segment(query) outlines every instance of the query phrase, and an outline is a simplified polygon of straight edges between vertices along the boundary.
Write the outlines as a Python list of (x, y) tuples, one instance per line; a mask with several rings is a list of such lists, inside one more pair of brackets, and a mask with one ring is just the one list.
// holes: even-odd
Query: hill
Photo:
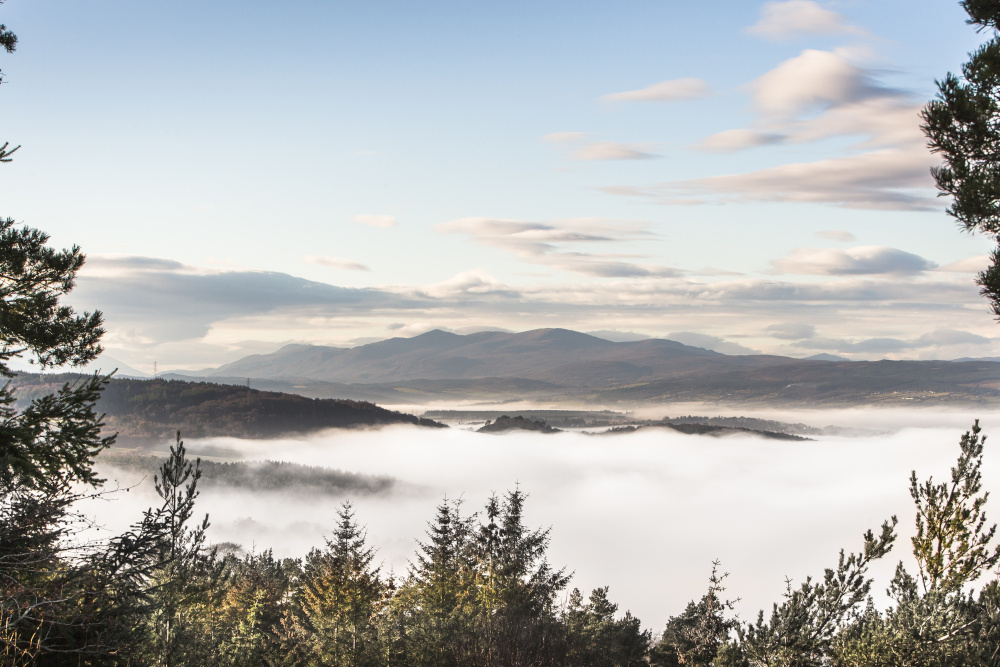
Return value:
[(667, 340), (651, 339), (615, 342), (566, 329), (541, 329), (519, 333), (487, 332), (465, 335), (434, 331), (411, 338), (395, 338), (350, 349), (303, 345), (288, 346), (271, 355), (255, 355), (210, 371), (208, 379), (229, 384), (253, 378), (253, 385), (312, 396), (348, 397), (390, 403), (418, 404), (444, 400), (482, 400), (529, 399), (538, 403), (625, 405), (647, 402), (709, 402), (807, 407), (812, 406), (947, 404), (964, 405), (1000, 402), (1000, 363), (991, 360), (947, 361), (848, 361), (829, 355), (810, 360), (771, 355), (725, 355)]
[(674, 360), (724, 356), (717, 353), (671, 341), (653, 339), (618, 343), (578, 332), (561, 329), (540, 329), (521, 333), (488, 332), (460, 335), (437, 330), (411, 338), (394, 338), (349, 349), (301, 345), (287, 346), (270, 355), (254, 355), (220, 367), (209, 376), (256, 378), (295, 378), (343, 383), (395, 383), (412, 380), (445, 380), (497, 378), (515, 378), (561, 384), (599, 386), (656, 377), (664, 365)]
[[(228, 436), (246, 438), (269, 438), (312, 432), (328, 428), (407, 424), (434, 427), (445, 427), (437, 422), (385, 409), (368, 402), (340, 399), (312, 399), (298, 395), (264, 391), (243, 386), (173, 380), (111, 379), (96, 408), (106, 414), (105, 433), (118, 432), (121, 440), (171, 437), (177, 429), (188, 438)], [(65, 383), (78, 381), (82, 376), (74, 374), (21, 374), (14, 379), (18, 400), (22, 405), (34, 397), (53, 392)]]

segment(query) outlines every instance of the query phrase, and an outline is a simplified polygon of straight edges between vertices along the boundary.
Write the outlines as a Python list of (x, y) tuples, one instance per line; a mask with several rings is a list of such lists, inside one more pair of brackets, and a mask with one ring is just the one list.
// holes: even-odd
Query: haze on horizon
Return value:
[(980, 40), (954, 0), (925, 3), (917, 13), (903, 0), (658, 3), (557, 2), (472, 6), (449, 2), (303, 2), (287, 7), (256, 0), (240, 3), (12, 0), (2, 6), (3, 19), (20, 37), (17, 52), (3, 57), (4, 139), (22, 146), (0, 185), (8, 216), (52, 234), (54, 246), (81, 245), (89, 259), (71, 299), (76, 307), (105, 311), (108, 356), (141, 370), (214, 366), (291, 342), (349, 345), (440, 328), (452, 331), (562, 327), (583, 331), (613, 329), (729, 350), (804, 356), (825, 352), (856, 359), (1000, 356), (994, 323), (972, 280), (989, 247), (988, 239), (957, 233), (935, 195), (917, 112), (935, 94), (934, 79), (955, 70)]

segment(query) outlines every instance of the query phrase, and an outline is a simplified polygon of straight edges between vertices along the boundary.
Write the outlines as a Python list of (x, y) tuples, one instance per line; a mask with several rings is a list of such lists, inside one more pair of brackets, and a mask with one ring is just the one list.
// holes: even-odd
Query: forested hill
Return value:
[[(311, 432), (327, 428), (403, 424), (437, 427), (445, 427), (438, 422), (382, 408), (372, 403), (340, 399), (312, 399), (297, 395), (265, 391), (239, 386), (169, 380), (111, 379), (96, 408), (107, 415), (105, 433), (119, 432), (121, 439), (170, 437), (178, 429), (187, 438), (226, 436), (246, 438), (265, 438)], [(14, 379), (19, 403), (23, 405), (32, 398), (53, 392), (67, 382), (73, 383), (83, 376), (72, 374), (21, 374)]]

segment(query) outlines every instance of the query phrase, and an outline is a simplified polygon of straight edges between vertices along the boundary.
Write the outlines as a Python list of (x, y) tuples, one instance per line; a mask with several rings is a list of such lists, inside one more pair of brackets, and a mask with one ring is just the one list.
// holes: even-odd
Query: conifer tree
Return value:
[(990, 266), (976, 276), (982, 295), (987, 298), (995, 315), (1000, 319), (1000, 160), (1000, 84), (1000, 38), (996, 35), (1000, 22), (1000, 4), (995, 0), (964, 0), (961, 5), (969, 15), (968, 23), (992, 34), (990, 39), (969, 56), (969, 60), (963, 64), (961, 77), (948, 73), (943, 80), (937, 82), (938, 94), (922, 111), (923, 129), (931, 150), (943, 158), (944, 164), (931, 170), (941, 195), (951, 196), (952, 202), (947, 211), (966, 231), (986, 234), (998, 241), (998, 247), (992, 251)]
[(332, 540), (328, 537), (325, 550), (313, 549), (307, 556), (301, 579), (290, 609), (285, 618), (282, 647), (287, 653), (285, 665), (318, 665), (363, 667), (381, 663), (382, 650), (377, 616), (383, 604), (386, 585), (380, 578), (380, 568), (372, 566), (376, 551), (367, 545), (365, 530), (356, 523), (350, 502), (345, 502), (338, 513), (338, 524)]

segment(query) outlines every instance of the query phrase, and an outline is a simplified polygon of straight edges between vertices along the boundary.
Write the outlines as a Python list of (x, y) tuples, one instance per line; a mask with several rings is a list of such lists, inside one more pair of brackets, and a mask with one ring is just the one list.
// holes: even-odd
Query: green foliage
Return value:
[[(1000, 125), (997, 121), (1000, 116), (1000, 39), (996, 35), (1000, 10), (995, 0), (965, 0), (961, 4), (969, 15), (968, 22), (983, 30), (994, 30), (994, 36), (969, 56), (969, 60), (963, 64), (961, 78), (949, 72), (942, 81), (938, 81), (938, 96), (926, 106), (922, 113), (922, 127), (932, 151), (941, 155), (945, 165), (931, 169), (941, 195), (951, 195), (952, 203), (946, 211), (967, 231), (978, 231), (992, 236), (1000, 242), (1000, 163), (996, 160), (1000, 147)], [(1000, 318), (1000, 246), (991, 254), (991, 266), (976, 277), (983, 296), (987, 297), (995, 314)]]
[(615, 617), (618, 607), (608, 599), (608, 586), (593, 590), (586, 604), (583, 603), (582, 595), (577, 588), (572, 591), (563, 615), (567, 640), (566, 656), (568, 664), (598, 667), (622, 667), (645, 664), (651, 638), (651, 632), (642, 630), (639, 619), (626, 612), (620, 619)]
[[(286, 436), (293, 433), (308, 433), (327, 428), (395, 424), (412, 424), (430, 427), (444, 427), (437, 422), (386, 409), (368, 402), (343, 399), (313, 399), (297, 395), (251, 389), (246, 386), (158, 379), (154, 380), (122, 379), (114, 378), (103, 390), (97, 407), (106, 415), (106, 431), (118, 433), (121, 439), (147, 441), (171, 438), (178, 428), (188, 437), (217, 437), (266, 438)], [(19, 399), (50, 393), (58, 383), (77, 380), (78, 376), (67, 374), (60, 376), (23, 374), (14, 381)]]
[(308, 555), (289, 613), (286, 617), (282, 648), (287, 654), (284, 665), (380, 665), (379, 627), (376, 619), (388, 588), (379, 576), (379, 568), (373, 568), (374, 550), (366, 544), (365, 532), (355, 521), (351, 503), (344, 503), (339, 512), (339, 522), (333, 539), (328, 539), (325, 550), (314, 549)]
[[(254, 491), (281, 491), (302, 494), (347, 495), (351, 494), (364, 495), (386, 494), (397, 489), (397, 480), (391, 477), (361, 474), (334, 469), (277, 461), (249, 461), (231, 462), (201, 461), (200, 468), (202, 474), (199, 480), (200, 488), (224, 490), (239, 489)], [(143, 475), (151, 477), (159, 469), (160, 459), (155, 456), (110, 451), (102, 455), (99, 461), (103, 474), (112, 474), (116, 472), (130, 472), (137, 476)]]
[(922, 484), (918, 483), (915, 470), (911, 475), (910, 492), (916, 506), (916, 534), (912, 539), (914, 554), (918, 563), (920, 579), (925, 593), (933, 590), (958, 591), (963, 586), (976, 580), (1000, 561), (1000, 546), (991, 549), (989, 545), (996, 532), (996, 524), (988, 527), (984, 508), (989, 494), (976, 495), (981, 491), (981, 468), (985, 436), (980, 438), (981, 429), (977, 419), (972, 428), (962, 436), (957, 464), (951, 470), (951, 481), (935, 485), (930, 477)]
[(733, 609), (734, 602), (722, 599), (719, 595), (725, 591), (722, 583), (729, 573), (719, 574), (717, 560), (713, 565), (707, 593), (697, 602), (691, 601), (683, 613), (670, 619), (659, 641), (650, 653), (650, 664), (664, 667), (676, 667), (680, 665), (690, 665), (694, 667), (705, 667), (715, 664), (718, 657), (730, 645), (730, 635), (740, 626), (735, 619), (726, 619), (725, 614)]

